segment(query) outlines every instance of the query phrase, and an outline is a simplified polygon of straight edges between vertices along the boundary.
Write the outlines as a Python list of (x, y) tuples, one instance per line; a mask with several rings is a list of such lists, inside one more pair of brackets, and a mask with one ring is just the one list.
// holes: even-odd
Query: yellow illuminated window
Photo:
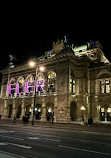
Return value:
[(110, 93), (110, 81), (108, 80), (101, 80), (100, 83), (100, 93)]
[(50, 90), (54, 92), (55, 91), (55, 87), (56, 77), (56, 73), (54, 72), (50, 72), (48, 75), (47, 87), (47, 91), (51, 91)]
[(24, 83), (24, 78), (20, 78), (19, 81), (19, 83)]
[(56, 77), (56, 73), (55, 72), (51, 72), (48, 74), (48, 78), (55, 78)]
[(44, 76), (41, 74), (39, 74), (37, 78), (39, 80), (44, 79)]
[(108, 107), (107, 112), (110, 113), (111, 111), (111, 107)]
[(33, 76), (28, 76), (30, 77), (26, 80), (29, 81), (33, 81), (34, 80)]
[(75, 80), (71, 79), (70, 80), (69, 91), (73, 93), (75, 93)]
[(104, 108), (101, 108), (101, 112), (104, 112)]

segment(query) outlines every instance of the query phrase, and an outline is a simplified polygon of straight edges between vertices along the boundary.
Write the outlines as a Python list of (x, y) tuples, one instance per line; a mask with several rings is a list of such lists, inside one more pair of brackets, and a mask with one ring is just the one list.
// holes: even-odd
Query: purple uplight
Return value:
[(11, 84), (9, 84), (8, 89), (8, 94), (11, 94)]
[(28, 93), (28, 82), (26, 80), (25, 85), (25, 93)]
[(17, 86), (16, 93), (19, 94), (19, 83), (17, 83)]

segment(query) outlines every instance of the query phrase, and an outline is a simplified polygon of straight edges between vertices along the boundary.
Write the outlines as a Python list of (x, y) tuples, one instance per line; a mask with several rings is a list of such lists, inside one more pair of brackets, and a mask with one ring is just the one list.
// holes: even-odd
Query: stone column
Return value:
[(57, 97), (55, 95), (54, 104), (54, 123), (56, 123), (57, 117)]
[(46, 122), (46, 110), (45, 99), (43, 97), (42, 104), (42, 113), (40, 121), (42, 122)]
[(25, 108), (24, 99), (22, 99), (22, 105), (21, 109), (22, 107), (21, 112), (21, 116), (20, 118), (21, 120), (24, 115), (25, 117)]
[[(31, 112), (30, 119), (28, 120), (32, 121), (33, 117), (33, 113), (34, 103), (34, 98), (32, 98), (31, 105)], [(35, 116), (34, 119), (35, 121)], [(35, 109), (34, 108), (34, 110), (35, 110)]]
[(107, 108), (105, 106), (105, 121), (107, 121)]
[(16, 116), (16, 109), (15, 104), (15, 100), (13, 100), (13, 108), (12, 115), (15, 116)]
[(4, 100), (4, 110), (3, 115), (3, 119), (7, 119), (8, 117), (8, 109), (7, 104), (7, 100)]

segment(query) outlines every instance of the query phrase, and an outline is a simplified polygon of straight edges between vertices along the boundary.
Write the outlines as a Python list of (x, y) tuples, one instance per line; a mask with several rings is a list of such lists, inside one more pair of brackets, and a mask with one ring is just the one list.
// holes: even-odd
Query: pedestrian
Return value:
[(81, 124), (82, 125), (84, 125), (84, 117), (82, 115)]
[(54, 121), (54, 111), (52, 114), (52, 125)]
[(91, 126), (93, 122), (93, 120), (91, 116), (90, 116), (88, 120), (88, 126)]

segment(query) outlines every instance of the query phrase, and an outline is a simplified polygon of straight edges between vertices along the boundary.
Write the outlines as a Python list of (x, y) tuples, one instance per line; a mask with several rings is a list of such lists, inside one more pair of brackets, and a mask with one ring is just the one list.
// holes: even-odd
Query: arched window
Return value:
[(36, 89), (38, 91), (43, 92), (44, 90), (44, 75), (42, 74), (38, 74), (37, 78)]
[(17, 85), (17, 94), (23, 94), (24, 90), (25, 81), (23, 77), (19, 78)]
[(9, 86), (8, 93), (14, 95), (16, 92), (16, 86), (15, 79), (11, 79), (10, 82)]
[(31, 74), (30, 77), (29, 75), (26, 81), (25, 90), (26, 93), (33, 93), (34, 91), (34, 78)]
[(55, 88), (56, 78), (56, 73), (54, 72), (49, 72), (48, 74), (47, 87), (47, 91), (49, 92), (50, 91), (55, 92)]

